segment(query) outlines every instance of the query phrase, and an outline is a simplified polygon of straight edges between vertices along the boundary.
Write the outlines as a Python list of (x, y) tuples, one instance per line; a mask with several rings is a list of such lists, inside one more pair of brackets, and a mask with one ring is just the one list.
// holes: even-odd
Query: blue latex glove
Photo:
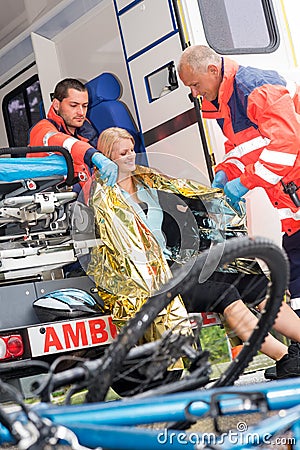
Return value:
[(224, 188), (224, 192), (226, 196), (228, 201), (233, 207), (239, 211), (240, 211), (239, 202), (243, 196), (247, 193), (249, 189), (247, 188), (241, 183), (240, 178), (237, 178), (228, 182), (227, 182)]
[(212, 187), (215, 188), (221, 188), (223, 189), (225, 185), (228, 181), (228, 178), (225, 172), (221, 170), (216, 173), (216, 174), (213, 181), (212, 182)]
[(106, 181), (106, 183), (110, 186), (114, 186), (116, 183), (118, 175), (118, 168), (117, 164), (113, 162), (113, 161), (106, 157), (101, 153), (97, 152), (93, 154), (92, 159), (93, 164), (99, 169), (101, 179)]

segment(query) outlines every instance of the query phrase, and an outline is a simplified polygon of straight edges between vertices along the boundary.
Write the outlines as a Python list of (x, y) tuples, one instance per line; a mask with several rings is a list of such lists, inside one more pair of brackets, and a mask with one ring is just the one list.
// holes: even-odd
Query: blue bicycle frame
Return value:
[[(260, 444), (266, 444), (267, 449), (276, 433), (291, 429), (293, 434), (293, 449), (300, 450), (300, 385), (296, 378), (268, 383), (263, 383), (247, 386), (235, 386), (231, 387), (180, 393), (142, 399), (128, 399), (110, 402), (78, 405), (57, 406), (41, 403), (31, 408), (40, 417), (48, 419), (55, 424), (66, 427), (74, 432), (81, 444), (89, 448), (103, 447), (110, 449), (138, 450), (142, 449), (183, 449), (211, 448), (234, 449), (247, 449), (254, 448)], [(188, 419), (195, 420), (209, 414), (215, 416), (279, 410), (285, 408), (285, 414), (271, 417), (246, 430), (238, 430), (220, 435), (209, 433), (199, 433), (165, 429), (155, 430), (147, 428), (133, 428), (137, 425), (161, 422), (171, 422), (184, 421)], [(0, 444), (11, 441), (9, 431), (2, 425), (0, 431)], [(27, 420), (24, 413), (16, 413), (15, 419)]]

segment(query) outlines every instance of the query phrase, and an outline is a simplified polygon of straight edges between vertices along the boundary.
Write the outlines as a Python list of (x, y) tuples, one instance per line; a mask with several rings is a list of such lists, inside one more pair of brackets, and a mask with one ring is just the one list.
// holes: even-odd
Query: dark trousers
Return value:
[[(290, 267), (290, 275), (289, 290), (291, 295), (291, 299), (300, 298), (300, 230), (295, 233), (289, 236), (286, 234), (283, 235), (283, 247), (286, 252), (289, 261)], [(300, 308), (294, 308), (296, 313), (300, 316)], [(299, 304), (300, 306), (300, 299)]]
[(246, 303), (254, 307), (258, 304), (265, 298), (268, 281), (264, 275), (257, 275), (243, 274), (241, 277), (240, 274), (220, 272), (214, 272), (212, 276), (203, 283), (195, 283), (182, 298), (188, 312), (215, 312), (223, 314), (225, 308), (235, 301), (241, 299)]

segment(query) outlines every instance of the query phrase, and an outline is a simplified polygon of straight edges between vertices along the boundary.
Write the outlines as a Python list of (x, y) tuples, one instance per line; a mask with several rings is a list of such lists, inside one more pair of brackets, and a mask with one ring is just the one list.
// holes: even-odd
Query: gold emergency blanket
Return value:
[[(131, 206), (127, 203), (118, 186), (111, 187), (106, 185), (96, 172), (90, 195), (90, 205), (95, 213), (96, 229), (102, 244), (93, 248), (87, 273), (93, 277), (99, 293), (103, 299), (106, 307), (110, 310), (117, 325), (121, 326), (140, 309), (143, 303), (161, 286), (172, 276), (169, 266), (161, 248), (152, 234)], [(205, 201), (205, 205), (212, 205), (212, 212), (216, 207), (215, 203), (219, 201), (224, 202), (223, 190), (210, 188), (193, 181), (182, 179), (171, 179), (147, 167), (137, 166), (134, 175), (137, 181), (156, 189), (193, 198), (200, 198)], [(188, 315), (180, 297), (176, 297), (169, 305), (167, 309), (163, 310), (145, 337), (149, 341), (159, 338), (164, 331), (171, 328)], [(243, 220), (229, 207), (229, 215), (226, 219), (233, 227), (245, 229)]]

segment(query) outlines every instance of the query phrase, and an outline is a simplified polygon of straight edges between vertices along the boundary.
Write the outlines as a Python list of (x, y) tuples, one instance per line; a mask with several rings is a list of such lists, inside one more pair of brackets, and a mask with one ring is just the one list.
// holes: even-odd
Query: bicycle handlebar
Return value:
[[(75, 382), (80, 383), (84, 381), (88, 381), (92, 374), (97, 374), (97, 371), (102, 367), (103, 361), (102, 357), (97, 359), (84, 361), (81, 366), (77, 366), (54, 374), (51, 379), (51, 386), (53, 390), (57, 389), (64, 386), (71, 384)], [(154, 352), (155, 349), (159, 346), (159, 342), (150, 342), (131, 349), (125, 360), (125, 363), (138, 358), (146, 357)], [(44, 388), (41, 394), (43, 400), (46, 400), (43, 397)]]

